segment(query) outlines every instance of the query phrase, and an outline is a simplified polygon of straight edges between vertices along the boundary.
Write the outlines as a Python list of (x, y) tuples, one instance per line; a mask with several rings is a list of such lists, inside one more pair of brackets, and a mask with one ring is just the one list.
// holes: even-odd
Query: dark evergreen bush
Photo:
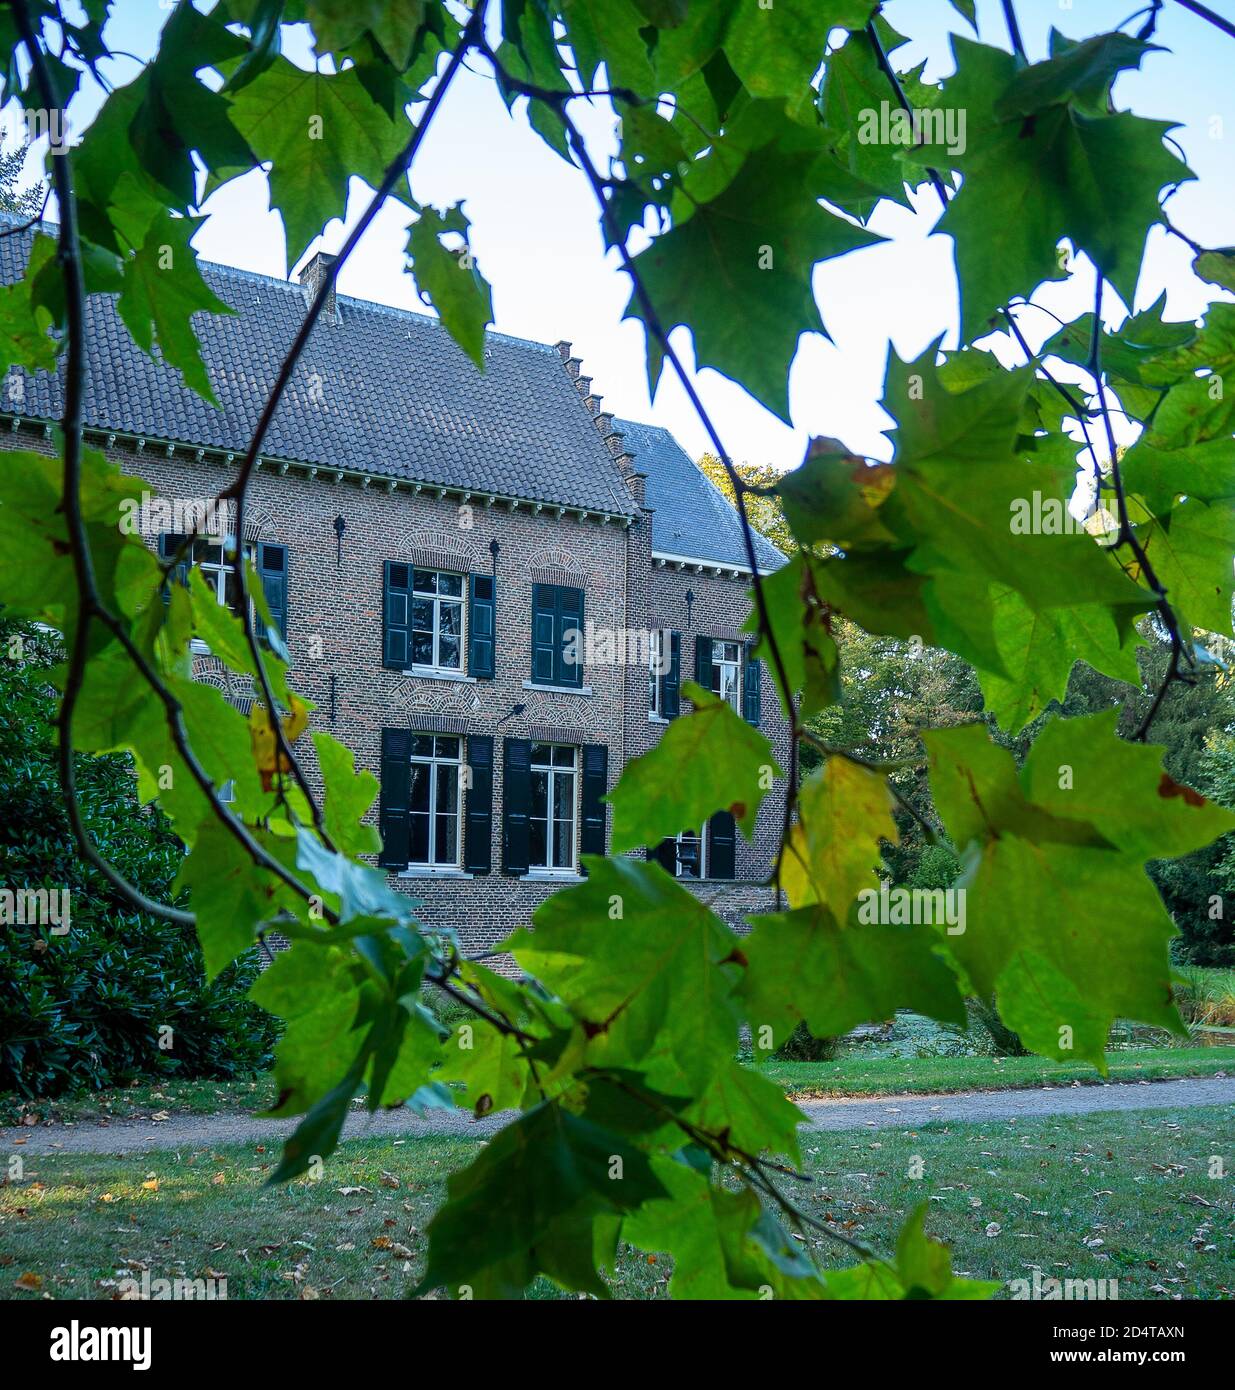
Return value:
[[(55, 696), (48, 683), (50, 666), (60, 657), (47, 636), (0, 621), (0, 889), (69, 890), (70, 920), (68, 934), (55, 934), (51, 924), (19, 924), (13, 911), (0, 909), (0, 1089), (32, 1096), (126, 1084), (137, 1077), (222, 1078), (252, 1073), (268, 1064), (276, 1034), (276, 1021), (245, 997), (257, 959), (239, 961), (208, 985), (194, 931), (137, 912), (120, 900), (103, 877), (77, 855), (58, 783), (54, 737)], [(183, 849), (161, 813), (140, 807), (128, 758), (119, 755), (76, 760), (84, 816), (105, 857), (146, 894), (167, 902)]]

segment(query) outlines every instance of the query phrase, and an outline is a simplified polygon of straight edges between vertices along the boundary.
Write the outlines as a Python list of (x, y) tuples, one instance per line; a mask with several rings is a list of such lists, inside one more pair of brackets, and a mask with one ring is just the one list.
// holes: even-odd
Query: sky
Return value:
[[(481, 61), (450, 89), (413, 168), (412, 193), (418, 201), (441, 207), (462, 201), (472, 224), (471, 248), (492, 289), (496, 330), (549, 344), (567, 338), (612, 413), (668, 427), (695, 458), (708, 448), (704, 429), (669, 369), (650, 399), (642, 325), (623, 318), (630, 282), (603, 246), (590, 185), (531, 131), (520, 102), (509, 115)], [(927, 185), (915, 195), (913, 211), (884, 203), (869, 225), (889, 240), (816, 268), (813, 287), (831, 342), (816, 334), (803, 336), (789, 377), (792, 428), (773, 416), (737, 385), (711, 369), (696, 373), (696, 384), (729, 455), (738, 461), (788, 468), (799, 462), (811, 435), (827, 435), (872, 458), (890, 457), (889, 419), (878, 405), (888, 347), (911, 359), (941, 334), (955, 342), (957, 298), (950, 237), (932, 234), (942, 208)], [(1194, 240), (1211, 248), (1235, 244), (1235, 40), (1168, 0), (1154, 40), (1170, 51), (1148, 54), (1139, 72), (1122, 74), (1115, 88), (1116, 105), (1146, 116), (1180, 123), (1173, 135), (1198, 178), (1170, 198), (1170, 219)], [(193, 242), (203, 258), (282, 278), (288, 274), (281, 219), (269, 209), (265, 176), (257, 170), (218, 190), (202, 208), (210, 217)], [(406, 228), (412, 215), (393, 202), (382, 211), (339, 276), (340, 293), (425, 312), (405, 267)], [(938, 81), (953, 70), (949, 33), (974, 35), (947, 0), (887, 0), (885, 17), (913, 40), (893, 55), (899, 69), (926, 61), (925, 80)], [(1145, 307), (1167, 292), (1166, 318), (1195, 319), (1219, 292), (1191, 275), (1191, 249), (1158, 227), (1151, 232), (1135, 308)], [(1050, 28), (1079, 39), (1126, 22), (1137, 0), (1017, 0), (1017, 11), (1030, 60), (1045, 58)], [(170, 0), (116, 0), (108, 33), (110, 44), (144, 59), (154, 52)], [(1067, 321), (1087, 311), (1093, 296), (1093, 278), (1083, 260), (1069, 281), (1044, 287), (1034, 299)], [(368, 201), (368, 189), (353, 179), (346, 222), (332, 221), (308, 253), (337, 250)], [(575, 104), (595, 157), (614, 151), (611, 111)], [(977, 0), (981, 41), (1008, 47), (999, 0)], [(1026, 307), (1017, 317), (1034, 347), (1058, 327), (1049, 314)], [(98, 90), (84, 92), (69, 112), (72, 130), (82, 132), (98, 105)], [(300, 25), (284, 48), (287, 56), (309, 67), (308, 31)], [(136, 63), (118, 58), (107, 73), (116, 85), (133, 79)], [(679, 328), (673, 344), (693, 370), (689, 331)], [(1216, 12), (1235, 20), (1235, 0), (1207, 0)], [(1114, 325), (1124, 314), (1108, 290), (1108, 318)], [(1004, 361), (1019, 360), (1001, 343)]]

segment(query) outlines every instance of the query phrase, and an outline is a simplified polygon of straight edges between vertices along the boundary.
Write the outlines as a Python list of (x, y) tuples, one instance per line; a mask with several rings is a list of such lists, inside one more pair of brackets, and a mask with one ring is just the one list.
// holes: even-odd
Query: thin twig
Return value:
[[(882, 47), (873, 18), (865, 27), (865, 33), (873, 49), (877, 63), (890, 85), (901, 107), (912, 119), (913, 109), (904, 91), (898, 75), (892, 67)], [(930, 166), (925, 166), (928, 175), (946, 212), (949, 200), (949, 194), (945, 182), (937, 169)]]
[(1024, 63), (1028, 63), (1027, 55), (1023, 41), (1014, 7), (1013, 0), (1002, 0), (1002, 6), (1012, 48), (1017, 57)]
[(1205, 5), (1195, 0), (1176, 0), (1183, 7), (1199, 17), (1214, 25), (1229, 36), (1235, 38), (1235, 23), (1222, 17)]
[(1132, 737), (1132, 741), (1143, 742), (1171, 684), (1185, 679), (1181, 671), (1184, 652), (1184, 645), (1177, 618), (1168, 600), (1167, 593), (1135, 532), (1129, 513), (1114, 434), (1101, 375), (1101, 317), (1104, 283), (1103, 271), (1098, 266), (1095, 296), (1093, 332), (1089, 366), (1094, 378), (1109, 450), (1112, 482), (1118, 513), (1119, 529), (1115, 546), (1126, 546), (1137, 562), (1141, 576), (1157, 600), (1155, 608), (1169, 635), (1171, 652), (1167, 670), (1146, 714)]

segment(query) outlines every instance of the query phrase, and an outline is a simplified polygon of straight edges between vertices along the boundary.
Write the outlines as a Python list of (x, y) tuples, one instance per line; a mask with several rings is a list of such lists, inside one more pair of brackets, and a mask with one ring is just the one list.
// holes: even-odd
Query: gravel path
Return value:
[[(1177, 1109), (1235, 1103), (1235, 1077), (1154, 1082), (855, 1099), (806, 1100), (798, 1103), (810, 1128), (834, 1131), (867, 1128), (918, 1128), (929, 1123), (961, 1123), (1124, 1110)], [(195, 1149), (282, 1139), (297, 1122), (234, 1114), (171, 1116), (167, 1121), (130, 1120), (0, 1129), (0, 1154), (24, 1152), (34, 1155), (79, 1152), (125, 1155), (157, 1149)], [(512, 1112), (476, 1121), (466, 1111), (435, 1111), (423, 1120), (406, 1110), (392, 1110), (371, 1116), (359, 1111), (349, 1116), (344, 1138), (422, 1136), (428, 1134), (480, 1137), (493, 1133)]]

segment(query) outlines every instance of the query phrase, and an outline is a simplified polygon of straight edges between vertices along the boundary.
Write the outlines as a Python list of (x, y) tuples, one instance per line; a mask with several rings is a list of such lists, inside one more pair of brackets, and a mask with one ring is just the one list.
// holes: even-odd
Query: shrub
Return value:
[(998, 1056), (1029, 1056), (1029, 1051), (1023, 1044), (1018, 1034), (1007, 1026), (1001, 1018), (993, 998), (971, 998), (966, 1001), (969, 1032), (986, 1040), (991, 1054)]
[(774, 1055), (782, 1060), (801, 1061), (831, 1061), (837, 1057), (839, 1050), (839, 1039), (835, 1037), (817, 1037), (811, 1033), (806, 1024), (803, 1022), (798, 1024), (793, 1033), (776, 1051)]
[[(123, 1085), (139, 1077), (222, 1078), (248, 1074), (268, 1064), (276, 1034), (276, 1021), (244, 996), (258, 963), (252, 954), (207, 984), (194, 930), (134, 911), (76, 851), (59, 787), (53, 741), (54, 692), (47, 687), (47, 671), (58, 654), (44, 634), (0, 622), (0, 889), (69, 890), (70, 923), (65, 935), (46, 925), (18, 923), (11, 911), (0, 916), (0, 989), (0, 1088), (33, 1097), (75, 1089)], [(161, 813), (140, 807), (128, 758), (112, 756), (75, 759), (83, 815), (103, 854), (148, 896), (167, 901), (183, 850)]]

